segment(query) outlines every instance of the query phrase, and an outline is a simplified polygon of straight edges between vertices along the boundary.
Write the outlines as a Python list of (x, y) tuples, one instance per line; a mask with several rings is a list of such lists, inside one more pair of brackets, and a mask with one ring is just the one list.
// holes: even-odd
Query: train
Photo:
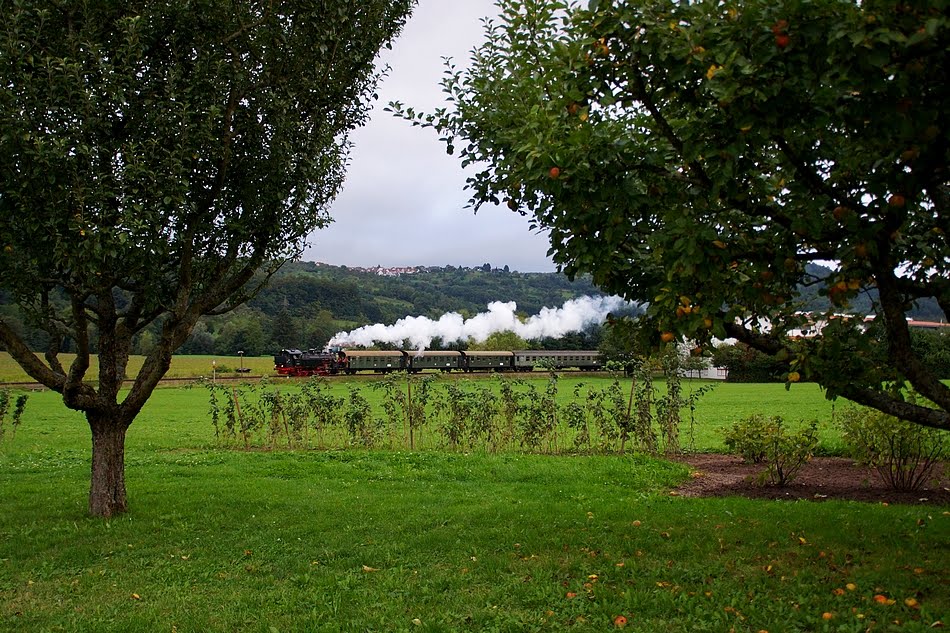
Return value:
[(563, 350), (469, 351), (406, 350), (348, 350), (340, 349), (303, 351), (296, 349), (285, 349), (274, 355), (275, 370), (279, 376), (302, 377), (320, 375), (354, 374), (365, 371), (379, 373), (402, 371), (417, 373), (425, 370), (475, 372), (528, 372), (537, 367), (591, 371), (604, 370), (599, 351)]

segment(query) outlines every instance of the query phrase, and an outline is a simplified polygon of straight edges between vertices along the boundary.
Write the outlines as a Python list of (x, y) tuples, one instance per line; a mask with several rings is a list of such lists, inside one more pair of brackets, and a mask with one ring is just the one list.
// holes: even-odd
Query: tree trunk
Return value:
[(127, 501), (124, 474), (124, 463), (125, 437), (129, 424), (115, 418), (100, 417), (88, 412), (87, 417), (92, 433), (92, 467), (89, 500), (90, 515), (107, 518), (127, 511)]

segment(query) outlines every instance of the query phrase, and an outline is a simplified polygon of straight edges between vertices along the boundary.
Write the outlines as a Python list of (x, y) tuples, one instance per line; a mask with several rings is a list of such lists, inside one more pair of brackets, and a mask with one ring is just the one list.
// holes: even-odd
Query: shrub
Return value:
[(725, 444), (748, 463), (765, 463), (766, 467), (758, 476), (759, 482), (779, 486), (785, 486), (795, 479), (803, 466), (811, 460), (818, 446), (817, 421), (802, 427), (797, 433), (789, 433), (782, 418), (778, 416), (767, 418), (761, 415), (753, 415), (733, 425), (725, 434)]
[(939, 463), (950, 454), (950, 434), (901, 420), (872, 409), (854, 407), (846, 410), (839, 419), (845, 442), (857, 460), (874, 468), (883, 481), (894, 490), (905, 491), (917, 490), (932, 476)]
[(766, 460), (767, 448), (767, 438), (771, 420), (760, 414), (755, 414), (736, 423), (730, 428), (724, 432), (724, 442), (731, 452), (741, 457), (746, 463), (759, 464)]
[(812, 422), (793, 434), (786, 433), (781, 418), (775, 418), (778, 422), (775, 433), (769, 436), (768, 465), (766, 471), (761, 477), (767, 478), (770, 484), (781, 486), (786, 485), (796, 478), (802, 467), (812, 459), (818, 447), (819, 442), (817, 430), (817, 421)]

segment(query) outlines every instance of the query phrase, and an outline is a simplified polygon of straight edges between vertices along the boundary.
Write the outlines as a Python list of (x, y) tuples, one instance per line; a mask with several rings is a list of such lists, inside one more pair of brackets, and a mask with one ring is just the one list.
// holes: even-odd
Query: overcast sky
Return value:
[(524, 272), (547, 272), (556, 269), (546, 254), (549, 245), (547, 235), (530, 231), (527, 220), (503, 205), (482, 207), (476, 215), (465, 207), (470, 196), (463, 186), (468, 172), (462, 170), (457, 157), (448, 156), (434, 131), (416, 128), (382, 110), (392, 100), (429, 112), (444, 104), (440, 83), (444, 69), (442, 57), (451, 57), (459, 68), (467, 65), (471, 50), (483, 40), (481, 18), (498, 14), (493, 0), (421, 0), (391, 51), (383, 51), (382, 62), (390, 64), (392, 70), (379, 87), (379, 97), (368, 125), (352, 135), (354, 146), (344, 189), (331, 208), (334, 224), (312, 235), (303, 259), (347, 266), (479, 266), (486, 262)]

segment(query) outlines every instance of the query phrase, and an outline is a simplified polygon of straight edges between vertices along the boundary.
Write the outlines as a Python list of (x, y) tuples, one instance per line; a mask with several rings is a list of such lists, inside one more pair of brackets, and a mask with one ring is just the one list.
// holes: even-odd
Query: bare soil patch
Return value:
[(852, 459), (837, 457), (816, 457), (803, 467), (794, 481), (783, 487), (759, 484), (755, 477), (764, 469), (764, 465), (746, 464), (737, 456), (720, 454), (688, 454), (674, 459), (690, 466), (692, 473), (690, 480), (676, 491), (680, 496), (695, 497), (713, 497), (742, 496), (750, 498), (770, 499), (845, 500), (878, 503), (950, 505), (950, 476), (943, 464), (932, 473), (940, 479), (927, 482), (917, 491), (905, 492), (892, 490), (872, 468), (858, 464)]

